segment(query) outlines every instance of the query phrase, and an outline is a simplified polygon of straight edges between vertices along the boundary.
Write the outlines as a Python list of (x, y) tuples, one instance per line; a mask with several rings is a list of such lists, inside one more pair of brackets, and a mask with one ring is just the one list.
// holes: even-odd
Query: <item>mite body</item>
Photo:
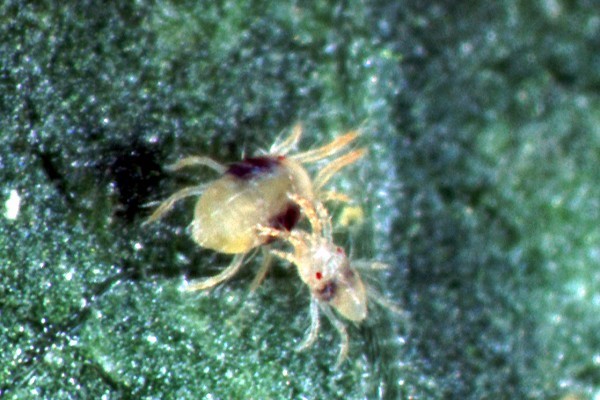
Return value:
[[(289, 243), (293, 248), (292, 252), (269, 250), (272, 254), (295, 265), (302, 280), (310, 289), (311, 299), (310, 307), (311, 327), (306, 339), (298, 349), (302, 350), (310, 346), (316, 341), (319, 329), (319, 309), (323, 312), (336, 328), (342, 340), (338, 361), (338, 365), (345, 359), (348, 351), (349, 341), (345, 326), (332, 311), (332, 309), (347, 320), (359, 323), (367, 317), (367, 300), (370, 298), (396, 312), (400, 312), (398, 308), (363, 283), (358, 272), (353, 268), (353, 264), (342, 248), (333, 243), (330, 217), (321, 203), (312, 201), (297, 195), (290, 195), (290, 199), (299, 206), (308, 219), (312, 228), (311, 232), (298, 229), (291, 231), (285, 231), (263, 226), (259, 227), (261, 236), (277, 238)], [(383, 264), (375, 262), (356, 262), (369, 268), (379, 269)]]
[(297, 222), (300, 216), (298, 208), (287, 200), (287, 193), (296, 193), (313, 198), (312, 183), (306, 171), (297, 163), (285, 157), (261, 157), (249, 158), (229, 165), (222, 177), (207, 186), (196, 203), (192, 225), (192, 237), (197, 244), (203, 247), (227, 254), (236, 254), (245, 253), (264, 243), (264, 239), (256, 234), (256, 226), (261, 223), (279, 229), (291, 229)]
[[(191, 236), (199, 246), (220, 252), (235, 255), (230, 265), (217, 275), (189, 285), (188, 290), (207, 289), (228, 279), (236, 273), (243, 264), (244, 256), (253, 249), (269, 242), (274, 238), (258, 234), (257, 226), (264, 226), (279, 230), (289, 231), (295, 226), (301, 215), (298, 205), (289, 199), (288, 194), (297, 195), (310, 200), (334, 200), (349, 201), (347, 197), (339, 193), (323, 191), (323, 186), (342, 168), (357, 161), (364, 155), (365, 149), (351, 151), (333, 160), (324, 166), (312, 181), (303, 165), (320, 161), (339, 152), (357, 138), (357, 132), (350, 132), (319, 148), (290, 155), (300, 139), (302, 131), (298, 124), (292, 131), (291, 135), (280, 143), (276, 143), (267, 154), (246, 158), (239, 162), (223, 165), (210, 158), (194, 156), (182, 159), (169, 168), (173, 170), (194, 166), (205, 166), (214, 170), (221, 176), (212, 182), (179, 190), (159, 205), (147, 222), (153, 222), (164, 216), (179, 200), (191, 196), (198, 196), (191, 225)], [(265, 275), (268, 267), (267, 260), (251, 286), (256, 287)]]

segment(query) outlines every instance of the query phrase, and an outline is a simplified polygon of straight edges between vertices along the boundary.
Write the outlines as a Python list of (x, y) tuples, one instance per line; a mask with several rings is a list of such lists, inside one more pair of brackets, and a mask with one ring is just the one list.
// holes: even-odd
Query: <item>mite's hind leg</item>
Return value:
[(325, 184), (338, 172), (343, 168), (347, 166), (356, 162), (366, 154), (366, 149), (358, 149), (344, 155), (332, 161), (328, 164), (322, 169), (318, 173), (314, 180), (314, 190), (318, 193)]
[(244, 260), (245, 254), (237, 254), (233, 259), (228, 267), (223, 270), (222, 272), (212, 277), (192, 283), (184, 287), (184, 291), (195, 291), (208, 289), (215, 286), (224, 281), (229, 279), (238, 272), (242, 265)]
[(313, 345), (317, 338), (320, 327), (319, 308), (318, 300), (313, 296), (311, 295), (310, 311), (311, 323), (310, 329), (306, 337), (300, 344), (296, 349), (296, 351), (302, 351), (309, 347)]
[(250, 291), (255, 291), (262, 282), (266, 276), (272, 264), (273, 259), (273, 255), (263, 247), (262, 249), (263, 257), (263, 261), (261, 266), (258, 272), (254, 278), (250, 286)]
[(204, 189), (205, 185), (198, 185), (200, 186), (187, 187), (176, 192), (167, 199), (162, 202), (159, 206), (152, 214), (143, 224), (148, 224), (157, 220), (163, 217), (163, 215), (170, 211), (174, 207), (175, 203), (184, 198), (192, 196), (197, 196), (201, 195)]
[(179, 170), (183, 168), (194, 166), (204, 166), (208, 167), (221, 174), (225, 173), (228, 168), (216, 161), (211, 158), (203, 156), (190, 156), (177, 161), (175, 164), (173, 164), (168, 166), (167, 169), (171, 171), (175, 171)]
[(340, 352), (339, 352), (335, 367), (338, 368), (347, 356), (349, 348), (349, 337), (347, 333), (345, 325), (335, 316), (328, 305), (322, 303), (321, 309), (336, 329), (341, 339)]

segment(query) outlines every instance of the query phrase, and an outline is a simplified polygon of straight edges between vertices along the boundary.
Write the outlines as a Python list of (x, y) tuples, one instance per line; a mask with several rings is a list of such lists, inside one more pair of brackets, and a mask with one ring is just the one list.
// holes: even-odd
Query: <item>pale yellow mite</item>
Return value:
[[(303, 165), (320, 161), (342, 151), (359, 136), (357, 132), (350, 132), (317, 149), (291, 154), (301, 138), (302, 129), (299, 124), (292, 129), (291, 135), (279, 143), (275, 143), (267, 154), (246, 158), (239, 162), (224, 165), (208, 157), (193, 156), (182, 159), (169, 168), (174, 171), (187, 167), (198, 166), (209, 167), (218, 173), (219, 177), (211, 182), (181, 189), (160, 204), (145, 223), (150, 223), (163, 217), (179, 200), (192, 196), (198, 196), (191, 225), (191, 236), (199, 246), (223, 253), (235, 255), (230, 265), (217, 275), (188, 285), (185, 290), (200, 290), (210, 288), (232, 277), (242, 267), (246, 253), (274, 239), (258, 234), (257, 227), (264, 226), (279, 230), (291, 230), (296, 224), (300, 216), (299, 208), (287, 195), (294, 194), (306, 199), (326, 201), (330, 200), (349, 201), (348, 197), (340, 193), (324, 191), (323, 187), (338, 171), (360, 159), (366, 152), (365, 148), (354, 150), (332, 160), (323, 167), (312, 181)], [(269, 264), (266, 259), (252, 285), (253, 289), (258, 285), (267, 272)]]
[(269, 250), (272, 254), (295, 265), (302, 280), (310, 289), (311, 299), (310, 307), (311, 327), (308, 336), (298, 349), (301, 350), (311, 346), (317, 338), (320, 325), (319, 318), (319, 309), (325, 314), (335, 327), (342, 339), (337, 366), (346, 358), (349, 346), (349, 338), (344, 324), (336, 317), (331, 308), (347, 320), (359, 323), (367, 317), (368, 297), (395, 312), (402, 312), (398, 307), (364, 284), (353, 265), (375, 269), (386, 268), (385, 264), (377, 262), (351, 261), (342, 248), (333, 244), (332, 229), (329, 215), (321, 203), (292, 194), (289, 198), (296, 203), (307, 217), (311, 226), (311, 232), (298, 229), (290, 231), (279, 230), (264, 226), (259, 229), (261, 236), (280, 239), (290, 244), (293, 248), (292, 253), (278, 250)]

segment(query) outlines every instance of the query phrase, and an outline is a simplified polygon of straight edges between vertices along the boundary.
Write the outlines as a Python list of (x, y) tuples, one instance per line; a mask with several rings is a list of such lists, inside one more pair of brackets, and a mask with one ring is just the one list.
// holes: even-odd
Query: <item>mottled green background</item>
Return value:
[[(508, 0), (493, 2), (422, 1), (213, 1), (63, 2), (5, 1), (0, 9), (0, 398), (264, 399), (268, 398), (599, 399), (600, 391), (600, 1)], [(390, 271), (372, 275), (373, 283), (407, 311), (401, 318), (374, 306), (367, 324), (351, 327), (350, 359), (338, 370), (332, 369), (340, 340), (326, 321), (317, 344), (307, 352), (293, 352), (309, 325), (307, 292), (292, 269), (279, 264), (256, 293), (247, 291), (260, 256), (230, 282), (208, 294), (179, 292), (184, 279), (212, 275), (231, 258), (194, 247), (186, 232), (193, 203), (187, 201), (162, 223), (142, 228), (150, 204), (184, 185), (212, 178), (209, 171), (172, 175), (162, 168), (185, 154), (207, 154), (227, 162), (269, 147), (277, 135), (301, 120), (306, 128), (302, 148), (324, 143), (345, 130), (361, 126), (368, 158), (336, 179), (334, 186), (355, 196), (367, 212), (366, 223), (336, 237), (355, 257), (375, 258), (392, 264)], [(22, 201), (16, 219), (9, 219), (4, 204), (16, 190)]]

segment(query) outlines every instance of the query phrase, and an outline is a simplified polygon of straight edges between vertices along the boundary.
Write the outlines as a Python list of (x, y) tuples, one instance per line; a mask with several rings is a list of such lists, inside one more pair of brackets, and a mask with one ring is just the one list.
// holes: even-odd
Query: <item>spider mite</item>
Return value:
[[(210, 288), (230, 278), (241, 268), (245, 255), (255, 248), (272, 241), (271, 237), (258, 235), (257, 229), (259, 225), (276, 229), (291, 230), (300, 219), (300, 211), (297, 205), (287, 197), (289, 193), (312, 199), (349, 201), (348, 197), (340, 193), (323, 191), (323, 187), (339, 170), (361, 158), (366, 153), (365, 148), (351, 151), (330, 161), (321, 168), (312, 181), (303, 165), (323, 160), (341, 151), (358, 137), (358, 132), (350, 132), (321, 147), (303, 152), (291, 154), (302, 136), (302, 126), (296, 125), (292, 130), (291, 135), (282, 141), (274, 144), (268, 153), (251, 157), (226, 165), (220, 163), (208, 157), (194, 156), (184, 158), (169, 168), (175, 170), (193, 166), (209, 167), (218, 173), (219, 177), (211, 182), (181, 189), (160, 204), (146, 222), (152, 222), (161, 218), (181, 199), (192, 196), (198, 196), (191, 225), (191, 236), (199, 246), (223, 253), (235, 255), (229, 266), (215, 276), (189, 284), (185, 290), (201, 290)], [(269, 266), (269, 257), (265, 257), (263, 265), (252, 284), (252, 288), (256, 287), (266, 274)]]
[(337, 363), (338, 366), (347, 356), (349, 341), (344, 323), (339, 320), (331, 309), (333, 308), (339, 315), (348, 320), (359, 323), (367, 318), (367, 297), (395, 312), (401, 312), (399, 308), (363, 283), (359, 274), (352, 266), (358, 265), (374, 269), (386, 268), (385, 265), (377, 262), (351, 261), (342, 248), (334, 244), (332, 238), (332, 229), (329, 215), (321, 203), (293, 194), (289, 198), (296, 203), (307, 217), (312, 228), (312, 232), (296, 229), (292, 231), (285, 231), (263, 226), (259, 228), (260, 235), (280, 239), (292, 245), (294, 252), (287, 252), (271, 249), (270, 253), (295, 265), (302, 281), (309, 287), (311, 296), (310, 308), (311, 324), (308, 336), (298, 349), (302, 350), (311, 346), (316, 340), (320, 326), (319, 317), (319, 309), (323, 312), (337, 330), (341, 338), (341, 345)]

